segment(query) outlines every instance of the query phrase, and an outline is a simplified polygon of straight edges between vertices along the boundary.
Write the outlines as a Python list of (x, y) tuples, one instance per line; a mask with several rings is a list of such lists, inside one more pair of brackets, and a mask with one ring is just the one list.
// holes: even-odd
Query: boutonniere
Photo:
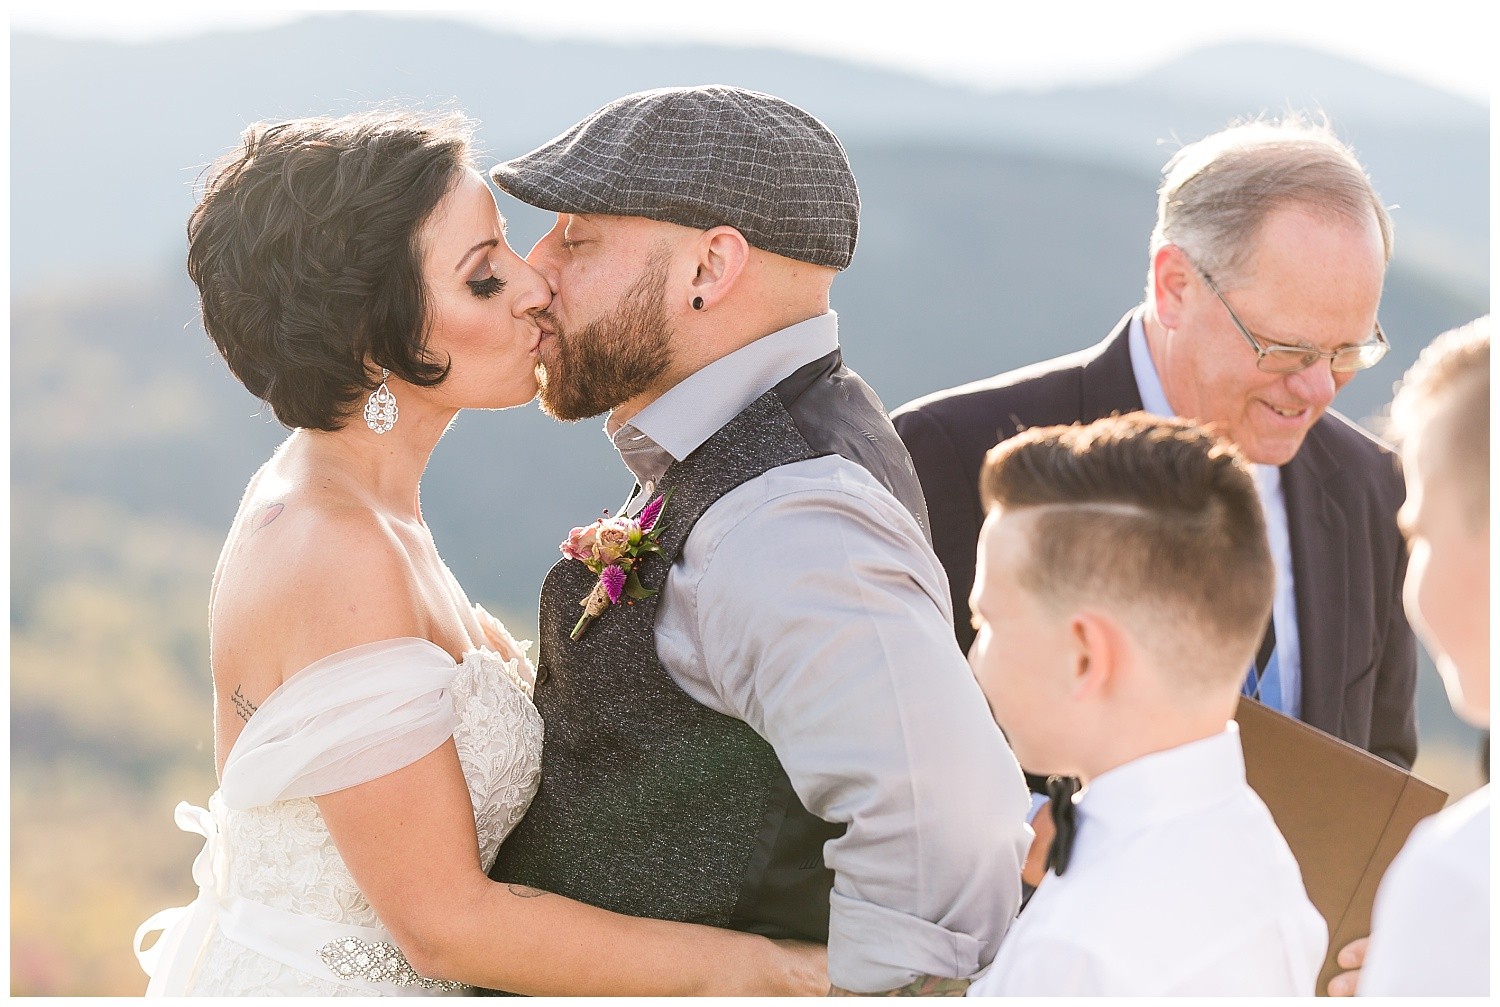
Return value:
[(634, 519), (623, 515), (600, 518), (587, 527), (574, 528), (560, 547), (563, 557), (581, 561), (598, 579), (590, 593), (578, 603), (585, 611), (569, 635), (570, 639), (578, 640), (592, 621), (613, 605), (625, 599), (644, 599), (657, 593), (643, 588), (636, 569), (645, 557), (660, 550), (658, 539), (661, 529), (657, 522), (671, 492), (650, 501)]

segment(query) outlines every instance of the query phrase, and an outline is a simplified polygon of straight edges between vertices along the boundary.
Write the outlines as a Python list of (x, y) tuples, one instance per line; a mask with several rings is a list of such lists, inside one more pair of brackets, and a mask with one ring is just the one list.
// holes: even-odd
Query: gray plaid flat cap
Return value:
[(726, 224), (737, 228), (751, 245), (793, 259), (844, 269), (852, 258), (858, 231), (859, 193), (843, 147), (831, 131), (812, 115), (775, 96), (723, 85), (648, 90), (616, 99), (538, 149), (495, 166), (490, 173), (498, 188), (523, 202), (554, 212), (637, 216), (703, 229)]

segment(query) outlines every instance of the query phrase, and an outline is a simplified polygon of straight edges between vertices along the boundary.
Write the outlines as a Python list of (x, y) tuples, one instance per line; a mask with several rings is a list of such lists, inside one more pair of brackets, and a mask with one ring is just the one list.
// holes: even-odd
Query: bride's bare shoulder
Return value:
[(373, 640), (430, 636), (419, 583), (408, 554), (393, 523), (359, 497), (328, 481), (279, 478), (268, 464), (249, 486), (217, 566), (210, 608), (210, 649), (215, 692), (215, 738), (220, 768), (241, 729), (262, 702), (288, 678), (321, 658)]
[(326, 654), (375, 639), (423, 635), (421, 591), (406, 547), (390, 520), (352, 494), (310, 481), (279, 485), (262, 472), (247, 493), (217, 569), (211, 605), (213, 646), (216, 658), (242, 651), (246, 644), (254, 647), (262, 663), (277, 667), (280, 679)]

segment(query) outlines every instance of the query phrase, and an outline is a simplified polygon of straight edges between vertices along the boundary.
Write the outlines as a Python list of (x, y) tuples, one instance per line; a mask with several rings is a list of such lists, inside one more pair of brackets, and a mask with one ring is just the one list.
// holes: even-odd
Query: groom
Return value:
[(542, 587), (537, 703), (547, 727), (542, 786), (526, 817), (505, 844), (491, 875), (635, 915), (705, 923), (764, 934), (828, 941), (830, 977), (837, 991), (959, 992), (990, 959), (1019, 905), (1019, 869), (1028, 844), (1023, 779), (953, 639), (946, 578), (927, 541), (925, 505), (908, 456), (873, 391), (843, 364), (828, 289), (854, 253), (859, 195), (840, 141), (811, 114), (772, 96), (721, 85), (647, 91), (613, 101), (546, 145), (492, 169), (499, 189), (559, 216), (528, 257), (554, 291), (539, 349), (542, 408), (564, 421), (610, 413), (605, 429), (637, 483), (625, 513), (634, 516), (660, 497), (660, 547), (635, 568), (646, 595), (605, 608), (576, 641), (569, 636), (597, 579), (579, 560), (562, 559)]

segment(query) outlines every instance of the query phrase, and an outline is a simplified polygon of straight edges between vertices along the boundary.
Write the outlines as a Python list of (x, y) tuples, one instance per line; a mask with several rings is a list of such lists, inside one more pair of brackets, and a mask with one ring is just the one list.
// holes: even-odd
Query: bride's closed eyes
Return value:
[(473, 295), (480, 298), (489, 298), (501, 292), (505, 287), (505, 281), (497, 276), (491, 275), (480, 279), (466, 281)]

